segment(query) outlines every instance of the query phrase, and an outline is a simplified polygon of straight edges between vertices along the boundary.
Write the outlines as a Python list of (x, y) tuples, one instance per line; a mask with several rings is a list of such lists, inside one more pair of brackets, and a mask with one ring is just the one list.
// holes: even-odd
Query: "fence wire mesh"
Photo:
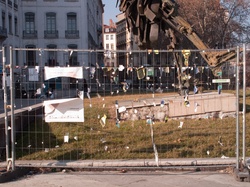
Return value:
[[(234, 61), (223, 64), (220, 74), (214, 75), (210, 68), (200, 55), (203, 51), (191, 50), (187, 66), (181, 67), (181, 74), (189, 79), (182, 85), (185, 90), (182, 94), (179, 90), (178, 69), (177, 64), (170, 51), (153, 50), (141, 51), (116, 51), (65, 49), (24, 49), (14, 48), (19, 54), (25, 58), (23, 65), (14, 64), (14, 80), (15, 125), (15, 145), (16, 159), (27, 160), (41, 159), (48, 160), (121, 159), (154, 158), (157, 151), (159, 158), (182, 158), (235, 157), (236, 142), (235, 137), (235, 69), (236, 65)], [(83, 106), (84, 110), (84, 122), (46, 122), (44, 102), (49, 101), (73, 98), (78, 98), (80, 91), (84, 91)], [(63, 68), (75, 67), (83, 69), (82, 78), (59, 76), (45, 80), (46, 68)], [(5, 139), (1, 138), (1, 159), (4, 160), (5, 154)], [(247, 129), (246, 138), (247, 155), (250, 155), (249, 145), (250, 139), (249, 129)], [(4, 123), (1, 122), (1, 137), (5, 137), (4, 132)], [(12, 127), (8, 116), (8, 133), (10, 134)], [(219, 79), (228, 80), (230, 82), (212, 82)], [(183, 60), (183, 51), (176, 51)], [(4, 113), (4, 106), (1, 100), (1, 113)], [(10, 101), (10, 94), (8, 90), (8, 104)], [(247, 112), (246, 121), (250, 118)], [(11, 83), (7, 83), (8, 88)]]

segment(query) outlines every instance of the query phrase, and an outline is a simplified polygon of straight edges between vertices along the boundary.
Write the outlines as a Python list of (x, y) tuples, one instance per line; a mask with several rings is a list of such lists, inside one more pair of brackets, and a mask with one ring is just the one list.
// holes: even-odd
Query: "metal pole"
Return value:
[(237, 53), (236, 70), (236, 168), (238, 171), (239, 167), (239, 47), (237, 47)]
[(245, 156), (246, 150), (246, 145), (245, 141), (246, 137), (246, 46), (247, 45), (243, 44), (243, 132), (242, 137), (243, 135), (243, 140), (242, 147), (243, 145), (242, 153), (243, 151), (242, 156), (243, 156), (242, 159), (243, 164), (245, 165), (245, 160), (246, 154)]
[(12, 169), (14, 172), (15, 168), (15, 123), (14, 119), (15, 121), (14, 114), (14, 79), (13, 66), (13, 62), (12, 55), (13, 51), (11, 50), (13, 50), (11, 46), (10, 47), (10, 83), (11, 99), (11, 141), (12, 145), (11, 143), (12, 152), (11, 150), (12, 156)]
[(8, 106), (7, 102), (8, 98), (7, 97), (7, 82), (6, 78), (7, 78), (6, 68), (6, 64), (5, 49), (6, 48), (2, 47), (2, 54), (3, 70), (3, 82), (4, 98), (4, 103), (5, 119), (5, 133), (6, 149), (6, 161), (8, 166), (9, 154), (9, 143), (8, 126), (8, 115), (7, 104)]

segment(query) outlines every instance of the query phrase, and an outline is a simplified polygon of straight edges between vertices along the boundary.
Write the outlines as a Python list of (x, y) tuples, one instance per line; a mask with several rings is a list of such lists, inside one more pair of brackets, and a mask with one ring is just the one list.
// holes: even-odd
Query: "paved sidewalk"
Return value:
[(29, 187), (33, 186), (40, 187), (81, 187), (85, 186), (90, 187), (150, 187), (209, 187), (249, 187), (249, 182), (237, 182), (231, 174), (226, 173), (222, 171), (210, 172), (182, 171), (178, 172), (164, 171), (139, 171), (126, 171), (128, 172), (115, 171), (87, 172), (89, 171), (79, 172), (63, 171), (61, 172), (53, 172), (26, 176), (18, 180), (5, 183), (0, 185), (7, 187)]

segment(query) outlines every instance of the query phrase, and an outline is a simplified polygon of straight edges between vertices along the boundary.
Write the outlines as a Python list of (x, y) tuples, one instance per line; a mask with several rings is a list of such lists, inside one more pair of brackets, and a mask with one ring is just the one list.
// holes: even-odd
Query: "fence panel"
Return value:
[[(25, 49), (13, 48), (25, 56), (32, 52), (37, 60), (33, 61), (29, 59), (25, 64), (14, 68), (15, 94), (15, 112), (16, 138), (15, 143), (16, 159), (27, 160), (41, 159), (50, 160), (121, 159), (155, 158), (156, 152), (159, 158), (180, 158), (235, 157), (235, 110), (235, 61), (224, 63), (219, 74), (214, 75), (211, 69), (199, 54), (203, 51), (192, 50), (187, 64), (179, 67), (171, 52), (162, 50), (132, 51), (113, 51), (66, 49)], [(56, 122), (46, 122), (46, 110), (58, 111), (60, 106), (64, 113), (71, 117), (72, 122), (65, 117), (65, 122), (57, 122), (56, 115), (49, 117)], [(80, 118), (77, 111), (78, 104), (83, 105), (84, 122), (73, 121), (74, 115)], [(186, 63), (182, 51), (176, 51), (182, 60)], [(79, 96), (80, 92), (84, 91), (83, 99), (77, 104)], [(1, 142), (2, 158), (4, 158), (4, 146)], [(212, 83), (216, 79), (223, 81), (218, 83)], [(249, 140), (249, 129), (247, 129), (247, 140)], [(4, 127), (1, 122), (1, 133)], [(12, 127), (9, 122), (9, 133)], [(64, 62), (56, 61), (64, 58)], [(246, 141), (248, 148), (250, 141)], [(246, 155), (250, 155), (249, 148)], [(72, 104), (71, 100), (77, 103)], [(66, 113), (71, 110), (70, 114)]]

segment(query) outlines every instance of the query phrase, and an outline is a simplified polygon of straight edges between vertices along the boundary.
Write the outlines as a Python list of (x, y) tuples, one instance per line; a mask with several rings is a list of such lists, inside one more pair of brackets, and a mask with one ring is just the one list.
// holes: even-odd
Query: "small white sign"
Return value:
[(29, 73), (29, 81), (37, 81), (35, 82), (39, 81), (39, 72), (37, 68), (30, 68), (28, 69)]
[(44, 101), (45, 110), (45, 122), (84, 122), (84, 115), (83, 100), (80, 98), (73, 98), (69, 99), (64, 99), (52, 100)]
[(70, 136), (66, 135), (64, 137), (64, 143), (69, 143), (69, 137)]
[[(2, 85), (5, 85), (5, 79), (6, 81), (6, 82), (7, 85), (5, 86), (10, 87), (10, 76), (6, 76), (6, 80), (4, 76), (3, 75), (2, 80)], [(2, 87), (2, 89), (3, 89), (3, 88)]]
[(212, 83), (230, 83), (230, 79), (214, 79), (213, 78)]

